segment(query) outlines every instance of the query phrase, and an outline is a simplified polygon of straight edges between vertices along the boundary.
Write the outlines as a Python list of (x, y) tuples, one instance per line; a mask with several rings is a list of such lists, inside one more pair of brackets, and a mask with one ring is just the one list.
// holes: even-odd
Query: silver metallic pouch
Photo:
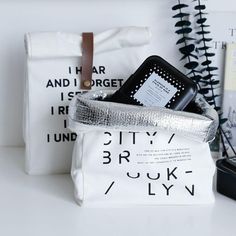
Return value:
[(202, 96), (198, 95), (195, 101), (197, 105), (202, 110), (202, 114), (196, 114), (187, 112), (170, 110), (165, 108), (155, 107), (145, 107), (100, 101), (99, 101), (113, 93), (115, 91), (93, 91), (76, 96), (70, 104), (69, 117), (69, 125), (72, 131), (85, 132), (97, 129), (101, 130), (110, 129), (108, 130), (131, 131), (153, 131), (164, 130), (170, 132), (201, 142), (209, 142), (214, 139), (218, 126), (218, 116), (216, 111), (206, 102)]

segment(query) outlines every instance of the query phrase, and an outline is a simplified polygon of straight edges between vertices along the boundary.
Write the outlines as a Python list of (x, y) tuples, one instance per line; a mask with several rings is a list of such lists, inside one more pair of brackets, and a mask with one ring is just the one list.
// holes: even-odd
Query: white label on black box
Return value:
[(177, 89), (172, 85), (155, 73), (153, 73), (143, 84), (139, 89), (134, 95), (134, 98), (138, 101), (145, 106), (152, 106), (165, 107), (166, 105), (171, 99), (177, 91)]

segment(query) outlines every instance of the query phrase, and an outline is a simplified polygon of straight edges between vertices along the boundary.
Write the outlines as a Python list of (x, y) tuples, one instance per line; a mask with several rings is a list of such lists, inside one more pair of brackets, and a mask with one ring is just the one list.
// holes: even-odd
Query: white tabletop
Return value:
[(0, 235), (3, 236), (63, 236), (106, 235), (120, 235), (124, 236), (128, 235), (141, 236), (148, 235), (163, 236), (167, 235), (176, 236), (206, 236), (210, 235), (219, 236), (224, 235), (231, 236), (236, 236), (236, 202), (217, 193), (216, 194), (216, 201), (214, 205), (196, 206), (167, 206), (120, 208), (81, 208), (74, 202), (73, 195), (73, 186), (69, 175), (39, 176), (29, 176), (24, 173), (24, 148), (0, 148)]

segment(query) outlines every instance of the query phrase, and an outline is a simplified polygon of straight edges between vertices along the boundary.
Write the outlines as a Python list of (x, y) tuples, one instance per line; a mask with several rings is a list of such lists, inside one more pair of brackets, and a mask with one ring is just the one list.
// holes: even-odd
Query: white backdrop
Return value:
[[(34, 31), (71, 31), (76, 32), (91, 31), (98, 32), (113, 27), (133, 25), (150, 26), (153, 34), (152, 43), (152, 50), (150, 53), (160, 55), (177, 67), (181, 69), (178, 51), (175, 44), (177, 38), (174, 32), (174, 26), (175, 22), (171, 17), (174, 13), (171, 9), (172, 5), (176, 4), (177, 0), (83, 0), (42, 0), (44, 1), (36, 0), (0, 0), (0, 27), (1, 31), (0, 42), (0, 146), (20, 146), (24, 145), (22, 135), (22, 115), (23, 93), (24, 61), (24, 46), (23, 37), (25, 32)], [(209, 11), (236, 11), (236, 2), (232, 0), (210, 0), (207, 2)]]

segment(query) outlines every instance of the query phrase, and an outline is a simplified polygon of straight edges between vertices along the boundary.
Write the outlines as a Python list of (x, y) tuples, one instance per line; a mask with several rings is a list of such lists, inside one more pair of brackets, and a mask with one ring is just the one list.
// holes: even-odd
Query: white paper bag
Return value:
[[(83, 134), (79, 132), (73, 156), (73, 162), (72, 175), (75, 185), (75, 198), (80, 205), (91, 206), (122, 205), (151, 204), (198, 204), (213, 203), (214, 199), (212, 188), (212, 183), (215, 167), (210, 152), (208, 143), (199, 143), (176, 135), (169, 144), (169, 141), (173, 134), (165, 132), (147, 132), (138, 133), (128, 132), (116, 132), (108, 130), (106, 131), (93, 131)], [(120, 144), (120, 139), (124, 140)]]
[(74, 148), (71, 174), (74, 182), (75, 190), (75, 198), (79, 205), (90, 206), (101, 206), (171, 204), (206, 204), (215, 202), (212, 188), (212, 184), (215, 167), (207, 141), (214, 137), (218, 124), (216, 112), (211, 107), (202, 108), (206, 115), (198, 115), (190, 113), (173, 111), (161, 108), (146, 108), (120, 104), (99, 102), (88, 99), (83, 95), (75, 98), (71, 104), (69, 116), (70, 122), (70, 128), (78, 134)]
[[(74, 34), (55, 32), (46, 32), (44, 33), (28, 33), (25, 38), (27, 55), (27, 72), (25, 88), (25, 104), (24, 135), (26, 147), (26, 171), (30, 174), (68, 173), (70, 171), (73, 141), (76, 139), (76, 134), (70, 132), (67, 128), (67, 122), (66, 117), (68, 113), (68, 108), (69, 102), (79, 91), (81, 68), (81, 36), (78, 34)], [(145, 58), (144, 46), (149, 43), (150, 36), (149, 29), (142, 27), (127, 27), (114, 29), (95, 35), (94, 40), (94, 60), (92, 89), (118, 89), (128, 77), (135, 71)]]

